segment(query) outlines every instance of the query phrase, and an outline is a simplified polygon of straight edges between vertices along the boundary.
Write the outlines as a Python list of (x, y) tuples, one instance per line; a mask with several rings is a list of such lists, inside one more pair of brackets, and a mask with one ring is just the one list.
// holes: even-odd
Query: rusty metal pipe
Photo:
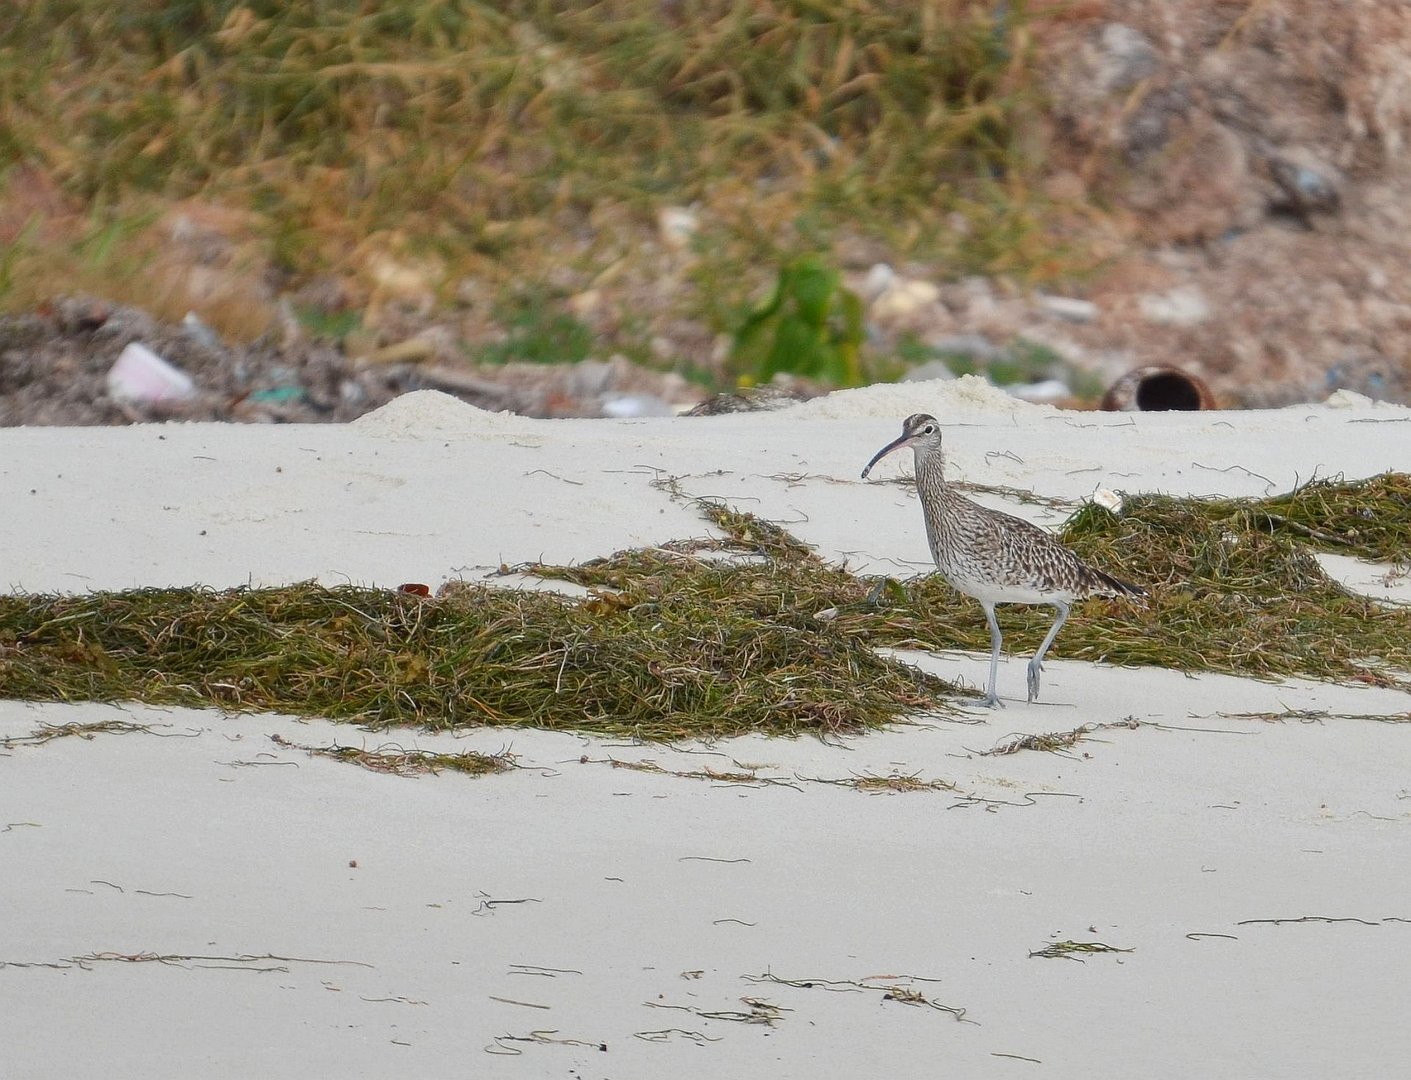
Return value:
[(1201, 379), (1177, 368), (1166, 366), (1146, 366), (1132, 370), (1115, 382), (1104, 395), (1100, 408), (1106, 411), (1198, 411), (1218, 408), (1213, 395)]

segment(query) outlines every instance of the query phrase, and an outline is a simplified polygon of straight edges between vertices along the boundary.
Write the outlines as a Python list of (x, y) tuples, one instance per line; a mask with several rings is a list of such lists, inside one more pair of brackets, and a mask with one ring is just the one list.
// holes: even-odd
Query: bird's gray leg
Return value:
[(1058, 614), (1056, 618), (1033, 658), (1028, 665), (1027, 672), (1028, 699), (1031, 703), (1038, 697), (1042, 660), (1069, 614), (1070, 604), (1058, 602), (1053, 605)]
[(988, 694), (982, 703), (986, 707), (1003, 707), (997, 695), (997, 666), (1001, 648), (1002, 638), (1001, 632), (997, 622), (994, 603), (982, 603), (991, 634), (992, 648), (989, 677)]

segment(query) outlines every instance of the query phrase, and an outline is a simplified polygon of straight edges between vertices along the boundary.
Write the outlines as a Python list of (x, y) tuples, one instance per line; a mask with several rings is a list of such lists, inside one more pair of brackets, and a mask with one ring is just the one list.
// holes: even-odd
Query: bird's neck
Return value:
[(945, 526), (954, 510), (955, 502), (963, 498), (946, 480), (944, 474), (944, 457), (941, 452), (932, 450), (925, 454), (917, 453), (915, 457), (915, 483), (933, 553), (939, 558), (939, 551), (949, 546), (947, 540), (950, 530)]
[(924, 453), (915, 452), (915, 480), (919, 493), (934, 492), (939, 496), (950, 495), (950, 489), (944, 475), (944, 454), (937, 450), (931, 450)]

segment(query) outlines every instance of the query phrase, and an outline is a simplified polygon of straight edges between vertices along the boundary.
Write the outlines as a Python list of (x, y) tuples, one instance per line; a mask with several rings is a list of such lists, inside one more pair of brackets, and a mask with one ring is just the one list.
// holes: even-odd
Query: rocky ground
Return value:
[[(0, 426), (121, 424), (149, 420), (215, 420), (245, 422), (346, 422), (410, 390), (430, 388), (446, 391), (482, 408), (539, 417), (670, 415), (689, 408), (708, 395), (676, 374), (645, 370), (618, 358), (567, 365), (516, 363), (488, 366), (446, 365), (435, 360), (433, 338), (415, 338), (359, 358), (298, 333), (241, 346), (223, 343), (198, 320), (164, 325), (140, 310), (83, 298), (64, 298), (31, 315), (0, 318)], [(192, 379), (192, 393), (179, 397), (148, 401), (124, 394), (109, 375), (127, 347), (137, 342)]]
[(1165, 362), (1192, 368), (1226, 398), (1254, 407), (1317, 398), (1341, 387), (1400, 402), (1411, 400), (1411, 171), (1406, 157), (1411, 124), (1411, 6), (1392, 0), (1273, 0), (1237, 5), (1206, 0), (1151, 4), (1136, 0), (1081, 4), (1042, 51), (1051, 61), (1050, 188), (1083, 192), (1115, 210), (1106, 224), (1117, 256), (1088, 292), (1099, 314), (1073, 336), (1077, 345), (1112, 362)]

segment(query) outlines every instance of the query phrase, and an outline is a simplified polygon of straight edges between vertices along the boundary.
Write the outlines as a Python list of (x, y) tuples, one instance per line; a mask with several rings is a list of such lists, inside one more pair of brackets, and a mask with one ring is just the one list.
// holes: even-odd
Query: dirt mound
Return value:
[(1411, 279), (1404, 270), (1411, 252), (1411, 176), (1407, 155), (1411, 121), (1411, 7), (1396, 0), (1271, 0), (1235, 5), (1215, 0), (1110, 0), (1077, 6), (1072, 17), (1050, 24), (1040, 52), (1048, 60), (1052, 107), (1047, 135), (1051, 187), (1113, 208), (1111, 248), (1126, 251), (1090, 291), (1103, 316), (1075, 335), (1087, 346), (1119, 351), (1125, 363), (1177, 363), (1207, 377), (1224, 396), (1252, 406), (1321, 397), (1342, 386), (1391, 400), (1411, 401)]

